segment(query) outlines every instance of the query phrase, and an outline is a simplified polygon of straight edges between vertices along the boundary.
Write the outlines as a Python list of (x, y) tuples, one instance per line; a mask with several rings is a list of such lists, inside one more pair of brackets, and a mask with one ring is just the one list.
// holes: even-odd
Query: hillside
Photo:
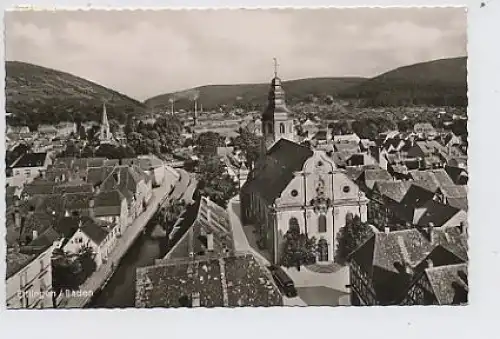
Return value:
[(419, 104), (461, 106), (467, 106), (467, 58), (462, 56), (457, 58), (443, 59), (420, 63), (395, 69), (347, 89), (340, 94), (342, 98), (359, 98), (364, 100), (368, 106), (382, 106), (387, 105), (394, 106), (412, 104)]
[[(146, 105), (155, 111), (168, 109), (170, 106), (170, 98), (175, 98), (175, 109), (193, 109), (193, 98), (198, 97), (199, 104), (203, 105), (203, 110), (209, 110), (216, 109), (224, 105), (230, 107), (236, 106), (251, 109), (261, 108), (266, 104), (269, 87), (268, 83), (260, 84), (213, 85), (203, 86), (179, 92), (165, 94), (153, 97), (145, 101)], [(336, 96), (342, 91), (350, 87), (361, 83), (366, 79), (360, 78), (349, 78), (315, 78), (287, 81), (283, 82), (283, 86), (286, 92), (287, 98), (287, 102), (291, 104), (303, 100), (309, 95), (313, 95), (319, 97), (324, 97), (328, 95)]]
[(73, 121), (78, 118), (82, 120), (99, 120), (103, 104), (105, 100), (109, 118), (125, 122), (127, 114), (137, 114), (145, 111), (145, 105), (124, 95), (79, 77), (63, 72), (27, 63), (12, 61), (6, 61), (6, 111), (14, 114), (9, 119), (9, 123), (33, 126), (43, 123), (51, 123), (63, 121)]

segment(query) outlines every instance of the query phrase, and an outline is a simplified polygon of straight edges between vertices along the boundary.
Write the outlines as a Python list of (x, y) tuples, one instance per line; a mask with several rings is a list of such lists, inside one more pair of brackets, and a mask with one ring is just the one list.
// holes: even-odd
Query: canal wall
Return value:
[(142, 232), (154, 214), (157, 210), (159, 205), (163, 203), (168, 196), (168, 188), (165, 183), (159, 188), (157, 188), (145, 211), (139, 215), (129, 227), (125, 231), (116, 246), (108, 257), (108, 261), (102, 264), (97, 271), (93, 273), (85, 283), (81, 285), (79, 289), (82, 293), (65, 299), (58, 308), (83, 308), (90, 302), (94, 294), (104, 287), (113, 275), (121, 260)]

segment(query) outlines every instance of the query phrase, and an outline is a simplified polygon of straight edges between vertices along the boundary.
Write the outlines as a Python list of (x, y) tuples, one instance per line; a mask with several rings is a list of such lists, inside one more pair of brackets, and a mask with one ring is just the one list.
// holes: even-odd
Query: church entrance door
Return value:
[(320, 239), (318, 242), (318, 261), (322, 262), (324, 261), (328, 261), (328, 244), (326, 240), (324, 239)]

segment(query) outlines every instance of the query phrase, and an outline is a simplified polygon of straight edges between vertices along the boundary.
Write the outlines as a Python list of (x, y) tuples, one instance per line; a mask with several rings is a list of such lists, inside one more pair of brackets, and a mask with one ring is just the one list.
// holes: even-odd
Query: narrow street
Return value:
[[(234, 244), (236, 251), (247, 252), (252, 253), (260, 264), (266, 267), (270, 264), (269, 260), (264, 256), (250, 244), (241, 221), (239, 214), (240, 203), (239, 196), (235, 196), (229, 201), (227, 210), (229, 215), (231, 227), (232, 227)], [(283, 296), (283, 300), (284, 306), (308, 306), (300, 297), (290, 298)]]

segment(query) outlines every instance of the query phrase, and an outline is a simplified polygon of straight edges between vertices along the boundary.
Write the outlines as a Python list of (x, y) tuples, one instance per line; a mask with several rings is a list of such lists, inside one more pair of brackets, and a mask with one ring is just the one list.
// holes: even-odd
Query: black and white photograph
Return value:
[(5, 11), (5, 153), (6, 309), (212, 308), (226, 307), (468, 305), (468, 159), (467, 12), (465, 7), (365, 7), (324, 9), (287, 9), (13, 10)]

